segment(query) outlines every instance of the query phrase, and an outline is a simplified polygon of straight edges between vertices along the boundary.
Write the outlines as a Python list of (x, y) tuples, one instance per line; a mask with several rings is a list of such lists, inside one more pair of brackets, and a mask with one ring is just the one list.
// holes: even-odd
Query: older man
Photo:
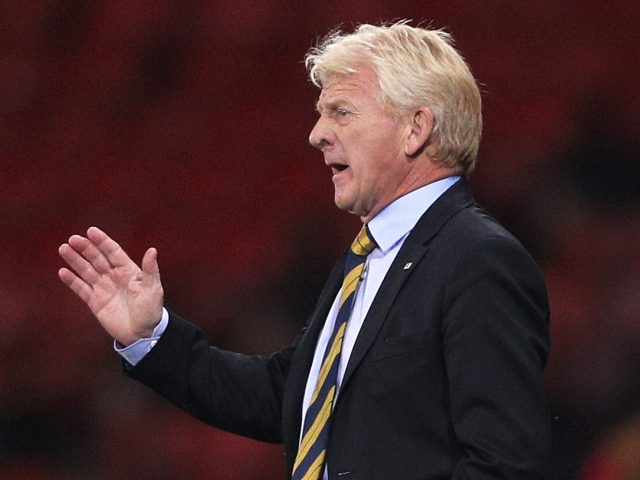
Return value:
[(116, 340), (116, 347), (126, 360), (127, 372), (201, 420), (230, 431), (262, 440), (285, 443), (289, 479), (543, 479), (548, 442), (548, 420), (543, 398), (542, 373), (549, 349), (548, 308), (544, 283), (533, 260), (516, 239), (473, 202), (467, 180), (476, 160), (481, 130), (480, 96), (475, 80), (446, 33), (399, 23), (386, 26), (360, 25), (353, 34), (334, 33), (306, 56), (311, 80), (322, 89), (317, 106), (320, 117), (309, 138), (332, 171), (336, 206), (360, 217), (364, 226), (351, 248), (337, 262), (321, 294), (315, 311), (295, 343), (267, 358), (241, 355), (211, 347), (201, 331), (163, 308), (163, 297), (154, 248), (146, 252), (140, 269), (108, 235), (92, 226), (86, 236), (74, 235), (59, 250), (72, 269), (61, 268), (59, 277), (88, 304), (102, 325)]

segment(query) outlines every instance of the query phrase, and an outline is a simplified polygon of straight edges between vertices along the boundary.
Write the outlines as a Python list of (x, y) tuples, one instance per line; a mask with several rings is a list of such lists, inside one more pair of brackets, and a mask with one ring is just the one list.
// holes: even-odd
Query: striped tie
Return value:
[(336, 393), (336, 385), (338, 368), (343, 339), (358, 285), (365, 265), (366, 257), (377, 246), (364, 225), (360, 232), (354, 241), (347, 256), (339, 306), (333, 332), (325, 351), (316, 386), (307, 409), (304, 423), (302, 440), (294, 463), (292, 480), (317, 480), (321, 477), (325, 463), (333, 401)]

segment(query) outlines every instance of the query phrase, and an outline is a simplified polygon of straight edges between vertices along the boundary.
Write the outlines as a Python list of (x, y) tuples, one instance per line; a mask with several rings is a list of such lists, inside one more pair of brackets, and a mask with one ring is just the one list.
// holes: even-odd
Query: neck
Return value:
[(381, 211), (396, 200), (401, 197), (424, 186), (452, 176), (459, 175), (459, 172), (452, 168), (444, 166), (439, 162), (432, 161), (429, 168), (423, 171), (418, 175), (408, 175), (404, 182), (394, 195), (385, 201), (374, 207), (365, 215), (360, 217), (363, 224), (366, 224)]

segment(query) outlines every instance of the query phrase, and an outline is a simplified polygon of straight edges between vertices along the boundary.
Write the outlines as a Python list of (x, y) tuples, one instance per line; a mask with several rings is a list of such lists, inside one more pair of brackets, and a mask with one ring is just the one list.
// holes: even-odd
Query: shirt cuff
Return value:
[(163, 307), (161, 320), (154, 329), (151, 337), (147, 338), (142, 338), (126, 347), (114, 340), (114, 350), (120, 355), (130, 364), (134, 366), (143, 359), (150, 350), (154, 347), (161, 336), (167, 328), (169, 317), (168, 311)]

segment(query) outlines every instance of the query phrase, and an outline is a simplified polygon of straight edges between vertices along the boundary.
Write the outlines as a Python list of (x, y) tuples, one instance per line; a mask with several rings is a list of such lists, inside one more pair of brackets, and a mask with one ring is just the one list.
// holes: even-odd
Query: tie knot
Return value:
[(366, 256), (377, 247), (376, 243), (368, 229), (365, 224), (355, 239), (351, 246), (351, 250), (355, 255), (362, 256)]

